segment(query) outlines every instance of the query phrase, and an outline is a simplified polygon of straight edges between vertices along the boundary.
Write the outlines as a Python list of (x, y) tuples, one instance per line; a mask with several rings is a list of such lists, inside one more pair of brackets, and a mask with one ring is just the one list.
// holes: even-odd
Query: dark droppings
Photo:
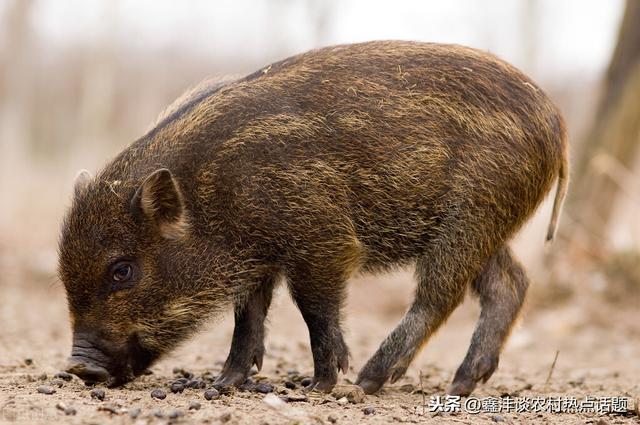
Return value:
[(71, 381), (72, 379), (72, 375), (64, 371), (60, 371), (53, 376), (56, 378), (57, 378), (61, 379), (65, 381)]
[(288, 389), (294, 389), (296, 388), (296, 384), (294, 382), (290, 381), (285, 381), (284, 386)]
[(174, 393), (181, 393), (184, 391), (185, 387), (183, 383), (179, 382), (176, 381), (176, 382), (171, 383), (170, 388), (171, 392)]
[(152, 398), (162, 400), (166, 398), (166, 392), (161, 389), (157, 388), (153, 390), (152, 390), (150, 394)]
[(256, 392), (265, 394), (270, 393), (274, 391), (274, 386), (270, 384), (266, 383), (260, 383), (255, 386), (254, 391)]
[(106, 393), (104, 389), (100, 388), (95, 388), (91, 390), (90, 394), (91, 398), (96, 399), (102, 401), (105, 399)]
[(363, 413), (366, 415), (371, 415), (375, 413), (375, 408), (368, 406), (363, 409)]
[(311, 384), (312, 380), (312, 379), (308, 377), (301, 380), (301, 385), (305, 387), (307, 387)]
[(219, 398), (220, 394), (218, 390), (214, 388), (213, 388), (206, 390), (204, 393), (204, 398), (209, 401), (213, 399), (215, 399)]

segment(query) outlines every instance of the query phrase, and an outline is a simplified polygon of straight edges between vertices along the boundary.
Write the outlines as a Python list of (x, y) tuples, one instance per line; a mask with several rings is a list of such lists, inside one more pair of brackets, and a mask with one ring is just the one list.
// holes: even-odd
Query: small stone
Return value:
[(312, 379), (307, 377), (301, 380), (301, 385), (305, 387), (307, 387), (311, 384), (312, 380)]
[(296, 388), (296, 384), (294, 382), (290, 381), (285, 381), (284, 386), (288, 389), (294, 389)]
[(164, 417), (164, 413), (159, 409), (157, 409), (152, 412), (153, 416), (154, 416), (158, 418), (162, 418)]
[(119, 414), (120, 412), (117, 406), (113, 404), (102, 404), (97, 407), (97, 410), (101, 411), (105, 411), (110, 413), (113, 414)]
[(166, 392), (161, 389), (157, 388), (153, 390), (152, 390), (150, 394), (152, 398), (162, 400), (166, 398)]
[(215, 399), (219, 398), (220, 394), (219, 391), (214, 388), (213, 388), (206, 390), (204, 393), (204, 398), (209, 401), (213, 399)]
[(100, 388), (95, 388), (91, 390), (90, 394), (91, 398), (103, 401), (105, 398), (106, 393), (104, 389)]
[(359, 386), (355, 385), (336, 385), (333, 390), (331, 394), (337, 399), (341, 398), (346, 397), (350, 403), (358, 404), (364, 402), (365, 396), (363, 389)]
[(31, 358), (25, 358), (24, 360), (24, 364), (28, 366), (34, 365), (33, 364), (33, 359)]
[(135, 408), (134, 408), (129, 411), (129, 415), (132, 419), (136, 419), (140, 414), (141, 412), (141, 408), (137, 407)]
[(56, 386), (59, 388), (63, 387), (64, 385), (64, 381), (60, 379), (53, 379), (50, 383), (51, 385)]
[(289, 402), (304, 402), (308, 401), (308, 397), (306, 395), (302, 394), (291, 394), (284, 397), (284, 401)]
[(183, 416), (184, 414), (183, 412), (177, 409), (173, 409), (175, 410), (170, 411), (168, 415), (168, 418), (171, 419), (177, 419)]
[(200, 403), (196, 401), (192, 401), (189, 405), (188, 410), (199, 410), (201, 407), (201, 403)]
[(375, 413), (375, 408), (368, 406), (363, 409), (363, 413), (366, 415), (371, 415)]
[(329, 415), (327, 419), (330, 423), (335, 423), (337, 422), (337, 418), (333, 415)]
[(60, 371), (53, 376), (56, 378), (57, 378), (61, 379), (65, 381), (71, 381), (72, 379), (72, 375), (64, 371)]
[(267, 394), (273, 392), (274, 388), (274, 386), (270, 384), (266, 383), (261, 383), (257, 385), (256, 384), (254, 391), (260, 393)]
[(77, 413), (76, 409), (72, 407), (68, 406), (61, 402), (60, 402), (56, 404), (56, 408), (64, 412), (66, 416), (74, 415)]
[(56, 390), (48, 386), (42, 385), (37, 388), (37, 392), (43, 394), (50, 395), (55, 393), (56, 391)]
[(185, 387), (184, 386), (182, 383), (178, 382), (173, 382), (170, 387), (171, 392), (176, 393), (181, 393), (183, 392)]
[(493, 422), (504, 422), (504, 417), (500, 415), (491, 415), (490, 418)]
[(338, 398), (337, 403), (341, 405), (345, 405), (349, 403), (348, 399), (345, 397), (343, 397), (339, 399)]

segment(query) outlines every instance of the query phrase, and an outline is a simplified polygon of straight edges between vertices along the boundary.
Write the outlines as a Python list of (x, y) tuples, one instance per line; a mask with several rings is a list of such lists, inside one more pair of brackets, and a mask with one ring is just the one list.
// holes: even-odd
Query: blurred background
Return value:
[[(271, 62), (319, 46), (377, 39), (404, 39), (463, 44), (491, 51), (521, 69), (545, 89), (563, 111), (570, 131), (573, 181), (556, 243), (546, 247), (543, 235), (550, 215), (550, 199), (514, 241), (517, 254), (528, 269), (534, 283), (527, 311), (549, 312), (549, 321), (529, 333), (560, 332), (558, 339), (586, 329), (617, 330), (637, 360), (640, 331), (635, 323), (640, 304), (640, 107), (640, 0), (511, 0), (470, 1), (272, 0), (173, 1), (169, 0), (0, 0), (0, 270), (0, 350), (7, 355), (0, 362), (21, 359), (55, 340), (57, 362), (67, 348), (68, 338), (64, 296), (55, 277), (57, 233), (70, 197), (74, 176), (81, 167), (95, 173), (108, 159), (144, 133), (160, 111), (186, 89), (206, 77), (247, 74)], [(389, 327), (401, 316), (413, 287), (407, 272), (381, 279), (377, 287), (365, 278), (354, 287), (373, 285), (388, 296), (382, 309), (390, 314)], [(472, 313), (467, 324), (461, 348), (472, 329)], [(534, 338), (520, 335), (513, 344), (526, 344)], [(380, 331), (381, 338), (390, 328)]]

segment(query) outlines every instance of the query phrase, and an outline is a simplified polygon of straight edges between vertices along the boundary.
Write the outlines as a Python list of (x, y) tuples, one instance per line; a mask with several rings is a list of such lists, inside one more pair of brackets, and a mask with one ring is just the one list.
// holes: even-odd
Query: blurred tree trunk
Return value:
[(640, 0), (627, 0), (616, 46), (603, 83), (603, 91), (591, 131), (589, 137), (586, 141), (573, 173), (573, 201), (570, 205), (572, 215), (582, 222), (590, 236), (601, 241), (606, 239), (607, 229), (616, 200), (624, 186), (635, 161), (640, 147)]

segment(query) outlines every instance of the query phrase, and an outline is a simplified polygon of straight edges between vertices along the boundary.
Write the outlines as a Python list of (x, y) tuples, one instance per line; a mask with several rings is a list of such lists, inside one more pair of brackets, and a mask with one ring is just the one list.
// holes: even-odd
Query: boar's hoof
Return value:
[(249, 374), (241, 371), (228, 370), (222, 372), (213, 383), (213, 388), (220, 388), (228, 386), (241, 386), (246, 380), (248, 375)]
[(456, 381), (449, 385), (446, 389), (446, 394), (453, 396), (466, 396), (470, 395), (476, 386), (476, 382), (472, 380), (465, 380), (463, 381)]
[(333, 389), (337, 382), (337, 379), (316, 379), (314, 378), (307, 388), (306, 386), (305, 392), (316, 391), (327, 393), (331, 393)]
[(360, 386), (364, 391), (365, 394), (370, 395), (375, 393), (383, 386), (386, 379), (374, 379), (365, 378), (357, 380), (356, 385)]

